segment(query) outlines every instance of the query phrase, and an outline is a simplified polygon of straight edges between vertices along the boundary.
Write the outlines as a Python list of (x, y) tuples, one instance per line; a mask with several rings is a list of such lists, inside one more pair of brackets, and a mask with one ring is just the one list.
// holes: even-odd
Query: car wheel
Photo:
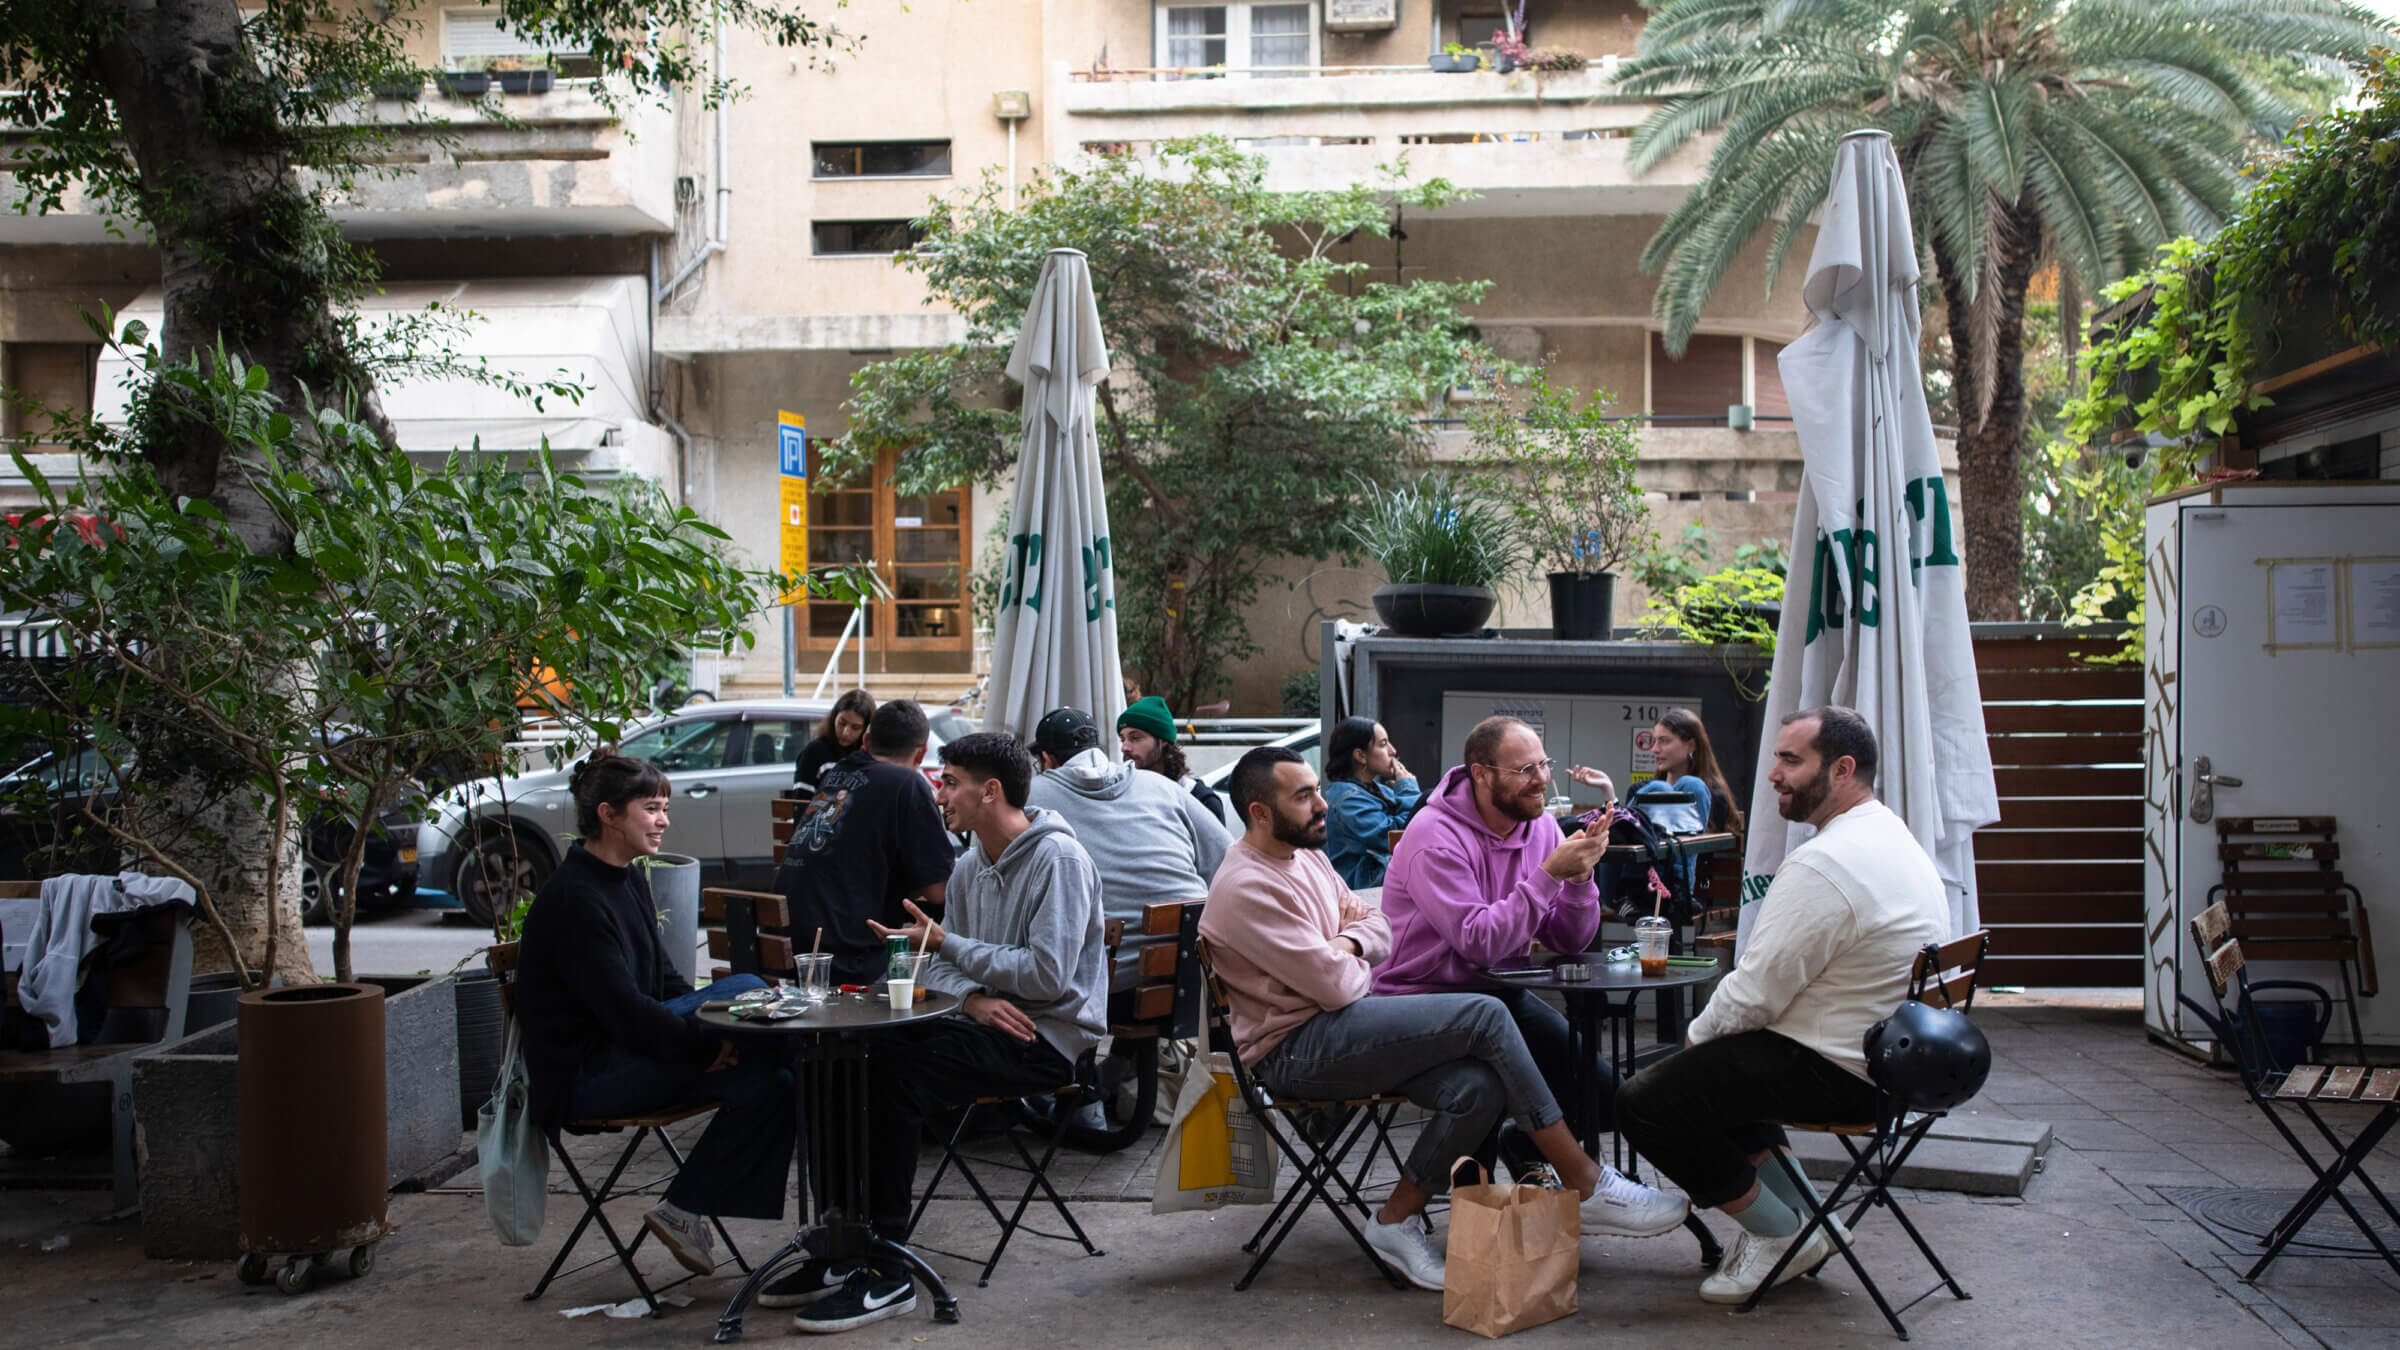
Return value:
[(301, 885), (304, 925), (326, 925), (332, 922), (333, 901), (339, 890), (335, 869), (322, 866), (313, 860), (304, 860), (301, 873)]
[(466, 913), (480, 926), (491, 927), (500, 908), (513, 906), (517, 896), (538, 891), (552, 870), (552, 864), (537, 844), (520, 834), (504, 829), (489, 829), (478, 834), (475, 844), (459, 860), (455, 885), (457, 896)]

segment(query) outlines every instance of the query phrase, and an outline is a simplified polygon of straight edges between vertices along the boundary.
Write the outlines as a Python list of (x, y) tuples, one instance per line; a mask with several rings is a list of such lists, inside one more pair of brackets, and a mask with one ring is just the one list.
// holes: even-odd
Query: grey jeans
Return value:
[(1318, 1014), (1292, 1032), (1258, 1063), (1259, 1078), (1278, 1097), (1340, 1099), (1393, 1092), (1432, 1112), (1403, 1166), (1409, 1180), (1433, 1194), (1447, 1190), (1449, 1166), (1459, 1157), (1472, 1154), (1504, 1112), (1529, 1133), (1561, 1120), (1561, 1112), (1507, 1010), (1496, 999), (1480, 994), (1369, 996), (1338, 1010)]

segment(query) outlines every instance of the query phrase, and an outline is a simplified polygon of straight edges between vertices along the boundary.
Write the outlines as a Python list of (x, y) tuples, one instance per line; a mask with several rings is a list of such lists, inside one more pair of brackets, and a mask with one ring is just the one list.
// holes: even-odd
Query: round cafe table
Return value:
[[(774, 1037), (791, 1045), (799, 1113), (798, 1154), (802, 1184), (795, 1235), (777, 1254), (755, 1267), (719, 1319), (714, 1340), (726, 1343), (741, 1337), (744, 1311), (766, 1282), (806, 1258), (874, 1257), (908, 1267), (931, 1296), (936, 1322), (959, 1322), (959, 1304), (933, 1269), (899, 1240), (906, 1235), (879, 1233), (872, 1224), (866, 1191), (868, 1131), (866, 1069), (876, 1041), (901, 1028), (957, 1013), (960, 999), (919, 989), (913, 1008), (895, 1013), (883, 1000), (861, 993), (839, 995), (799, 1017), (776, 1021), (736, 1019), (724, 1011), (704, 1007), (697, 1017), (706, 1026), (752, 1043)], [(825, 1205), (812, 1214), (811, 1184), (822, 1187)]]
[[(1499, 963), (1484, 973), (1492, 985), (1557, 992), (1566, 1004), (1574, 1082), (1570, 1089), (1584, 1105), (1585, 1136), (1579, 1141), (1594, 1158), (1599, 1157), (1600, 1082), (1593, 1065), (1605, 1021), (1610, 1035), (1609, 1058), (1621, 1074), (1630, 1072), (1634, 1059), (1635, 1004), (1643, 993), (1663, 994), (1713, 982), (1730, 969), (1720, 956), (1709, 968), (1670, 965), (1662, 975), (1643, 975), (1638, 961), (1608, 962), (1598, 953), (1541, 953)], [(1700, 1242), (1703, 1262), (1712, 1267), (1722, 1262), (1721, 1244), (1694, 1214), (1684, 1224)], [(1638, 1159), (1627, 1154), (1620, 1134), (1613, 1143), (1613, 1160), (1629, 1178), (1639, 1180)], [(1584, 967), (1584, 979), (1562, 979), (1557, 972), (1568, 966)], [(1615, 995), (1626, 997), (1621, 1014), (1617, 1010)]]

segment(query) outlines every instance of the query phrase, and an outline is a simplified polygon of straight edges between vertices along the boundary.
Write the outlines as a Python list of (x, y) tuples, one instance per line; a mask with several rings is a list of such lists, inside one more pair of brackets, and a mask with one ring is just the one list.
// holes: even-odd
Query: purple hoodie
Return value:
[(1546, 815), (1496, 838), (1484, 824), (1474, 804), (1474, 786), (1464, 765), (1449, 770), (1393, 850), (1381, 904), (1392, 933), (1391, 957), (1374, 969), (1373, 992), (1383, 995), (1451, 991), (1478, 987), (1480, 971), (1526, 953), (1536, 938), (1552, 950), (1581, 952), (1598, 931), (1601, 917), (1597, 884), (1590, 879), (1570, 885), (1550, 877), (1541, 864), (1565, 839), (1558, 824)]

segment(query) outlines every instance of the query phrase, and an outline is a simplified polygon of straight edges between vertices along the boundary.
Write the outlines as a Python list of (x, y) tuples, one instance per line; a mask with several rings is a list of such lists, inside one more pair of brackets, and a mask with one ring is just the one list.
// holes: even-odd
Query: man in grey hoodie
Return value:
[[(936, 923), (907, 901), (910, 926), (876, 929), (885, 936), (904, 935), (930, 955), (919, 977), (924, 988), (961, 998), (966, 1021), (942, 1019), (877, 1038), (868, 1062), (869, 1218), (883, 1234), (896, 1237), (906, 1229), (923, 1124), (933, 1112), (987, 1097), (1048, 1093), (1074, 1081), (1077, 1063), (1105, 1034), (1105, 948), (1098, 873), (1068, 824), (1054, 812), (1026, 808), (1032, 765), (1026, 751), (1005, 733), (975, 733), (946, 744), (938, 802), (951, 829), (973, 833), (976, 842), (956, 863), (947, 885), (945, 923)], [(916, 1305), (909, 1271), (825, 1270), (815, 1277), (827, 1295), (801, 1308), (794, 1321), (802, 1332), (835, 1332), (910, 1311)]]
[[(1136, 933), (1146, 905), (1203, 899), (1231, 840), (1214, 813), (1170, 779), (1110, 760), (1099, 747), (1099, 731), (1091, 716), (1076, 708), (1059, 708), (1045, 715), (1037, 726), (1033, 746), (1045, 769), (1030, 787), (1028, 802), (1033, 808), (1062, 816), (1099, 871), (1105, 918), (1124, 921)], [(1122, 952), (1109, 984), (1112, 990), (1132, 987), (1136, 952)]]

